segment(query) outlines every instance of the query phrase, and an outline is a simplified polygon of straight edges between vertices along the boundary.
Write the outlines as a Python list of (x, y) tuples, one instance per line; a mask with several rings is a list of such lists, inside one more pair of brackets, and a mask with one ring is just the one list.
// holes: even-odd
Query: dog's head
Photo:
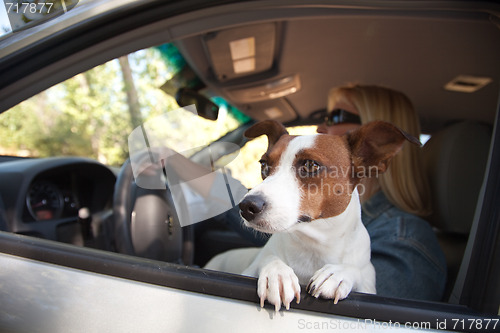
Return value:
[(264, 232), (274, 232), (286, 230), (298, 223), (306, 223), (318, 219), (333, 217), (345, 211), (351, 200), (351, 195), (362, 178), (375, 176), (386, 171), (392, 158), (401, 148), (405, 140), (419, 144), (418, 140), (389, 123), (381, 121), (371, 122), (354, 131), (342, 136), (320, 134), (307, 136), (290, 136), (281, 123), (269, 120), (255, 124), (245, 132), (245, 137), (254, 138), (265, 134), (268, 138), (268, 148), (260, 160), (263, 182), (252, 189), (239, 204), (241, 214), (247, 225)]

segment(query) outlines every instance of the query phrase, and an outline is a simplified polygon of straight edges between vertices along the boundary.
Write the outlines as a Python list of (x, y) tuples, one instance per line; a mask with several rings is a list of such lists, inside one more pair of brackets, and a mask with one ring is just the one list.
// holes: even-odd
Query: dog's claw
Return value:
[(350, 276), (350, 271), (341, 266), (331, 265), (325, 265), (324, 267), (316, 272), (312, 278), (313, 282), (311, 290), (309, 292), (312, 296), (317, 298), (321, 296), (322, 298), (333, 299), (335, 305), (341, 300), (347, 298), (353, 287), (352, 279)]
[(339, 291), (337, 290), (335, 294), (334, 304), (337, 304), (341, 296)]

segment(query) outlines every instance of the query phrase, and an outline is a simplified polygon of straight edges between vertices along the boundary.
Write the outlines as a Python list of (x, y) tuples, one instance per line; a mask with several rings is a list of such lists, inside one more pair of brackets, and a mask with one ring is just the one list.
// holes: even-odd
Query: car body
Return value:
[[(181, 228), (170, 221), (152, 227), (162, 238), (171, 258), (158, 257), (156, 250), (138, 250), (143, 244), (129, 215), (132, 209), (153, 215), (137, 215), (145, 221), (161, 219), (173, 202), (149, 188), (144, 195), (150, 199), (126, 206), (133, 174), (131, 167), (112, 168), (94, 159), (73, 156), (33, 158), (2, 156), (0, 166), (0, 331), (162, 331), (177, 332), (235, 330), (239, 331), (378, 330), (382, 328), (463, 331), (498, 331), (500, 297), (498, 257), (500, 246), (499, 183), (498, 114), (500, 67), (500, 6), (492, 2), (460, 1), (220, 1), (83, 1), (65, 14), (0, 38), (0, 112), (11, 111), (17, 104), (61, 82), (111, 60), (144, 49), (173, 44), (199, 82), (192, 88), (208, 97), (223, 97), (221, 104), (243, 117), (221, 138), (206, 142), (221, 151), (200, 150), (187, 155), (195, 161), (219, 160), (247, 142), (242, 132), (256, 121), (272, 118), (291, 126), (319, 124), (324, 118), (327, 92), (332, 87), (354, 81), (385, 85), (407, 92), (420, 115), (423, 132), (433, 137), (455, 120), (480, 123), (491, 131), (480, 148), (466, 145), (485, 131), (465, 137), (464, 151), (484, 151), (478, 171), (462, 177), (475, 180), (476, 195), (467, 203), (470, 225), (466, 233), (449, 232), (449, 241), (464, 243), (446, 298), (439, 302), (398, 299), (354, 293), (335, 306), (332, 301), (312, 298), (302, 291), (302, 302), (276, 314), (271, 306), (260, 310), (255, 279), (198, 268), (211, 256), (226, 249), (249, 245), (240, 236), (223, 226), (204, 222)], [(255, 69), (236, 69), (228, 45), (233, 41), (256, 44)], [(49, 211), (35, 211), (44, 199), (34, 200), (40, 188), (56, 205)], [(90, 209), (94, 238), (85, 237), (86, 216), (78, 214), (81, 207)], [(128, 206), (122, 230), (117, 231), (117, 211)], [(179, 212), (167, 212), (167, 216), (179, 219)], [(129, 131), (120, 138), (125, 148)], [(223, 170), (228, 161), (216, 167)]]

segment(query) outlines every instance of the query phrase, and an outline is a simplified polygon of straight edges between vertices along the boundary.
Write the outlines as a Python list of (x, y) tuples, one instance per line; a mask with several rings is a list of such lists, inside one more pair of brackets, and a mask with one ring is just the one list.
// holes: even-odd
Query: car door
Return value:
[[(350, 297), (336, 305), (328, 300), (316, 299), (303, 292), (301, 304), (293, 304), (291, 310), (277, 313), (270, 307), (260, 308), (256, 290), (256, 279), (147, 259), (56, 242), (0, 231), (0, 298), (0, 329), (7, 331), (166, 331), (191, 332), (195, 330), (214, 331), (229, 329), (240, 331), (271, 330), (281, 331), (330, 330), (377, 331), (381, 329), (419, 329), (441, 331), (498, 331), (498, 279), (500, 272), (496, 265), (499, 251), (498, 233), (500, 222), (497, 204), (498, 200), (499, 140), (497, 116), (490, 151), (486, 181), (481, 193), (480, 205), (455, 289), (458, 298), (456, 304), (385, 298), (374, 295), (352, 293)], [(110, 60), (138, 50), (174, 40), (197, 32), (201, 23), (206, 28), (216, 25), (224, 19), (230, 22), (247, 11), (254, 14), (261, 11), (273, 15), (282, 10), (299, 16), (297, 8), (302, 7), (315, 15), (328, 8), (345, 9), (343, 2), (309, 4), (299, 1), (289, 4), (283, 2), (175, 1), (166, 3), (162, 1), (82, 1), (78, 7), (44, 25), (25, 30), (0, 40), (0, 111), (6, 111), (20, 102), (53, 85)], [(425, 11), (417, 1), (398, 5), (386, 0), (370, 9), (358, 2), (354, 9), (384, 18), (389, 10), (404, 16), (410, 11)], [(486, 3), (480, 8), (460, 2), (458, 11), (470, 11), (472, 16), (498, 18), (498, 6)], [(7, 220), (12, 212), (0, 206), (0, 229), (3, 215)], [(446, 10), (456, 10), (454, 2), (446, 2)], [(440, 13), (442, 9), (436, 5), (431, 13)], [(3, 199), (10, 193), (2, 193)]]

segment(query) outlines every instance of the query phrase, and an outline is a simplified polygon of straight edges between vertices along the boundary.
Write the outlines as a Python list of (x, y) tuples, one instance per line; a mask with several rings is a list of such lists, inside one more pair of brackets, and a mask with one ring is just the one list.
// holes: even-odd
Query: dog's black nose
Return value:
[(255, 217), (263, 211), (266, 205), (265, 200), (260, 196), (254, 195), (245, 197), (239, 204), (239, 207), (241, 211), (241, 214), (244, 219), (248, 221), (252, 221)]

